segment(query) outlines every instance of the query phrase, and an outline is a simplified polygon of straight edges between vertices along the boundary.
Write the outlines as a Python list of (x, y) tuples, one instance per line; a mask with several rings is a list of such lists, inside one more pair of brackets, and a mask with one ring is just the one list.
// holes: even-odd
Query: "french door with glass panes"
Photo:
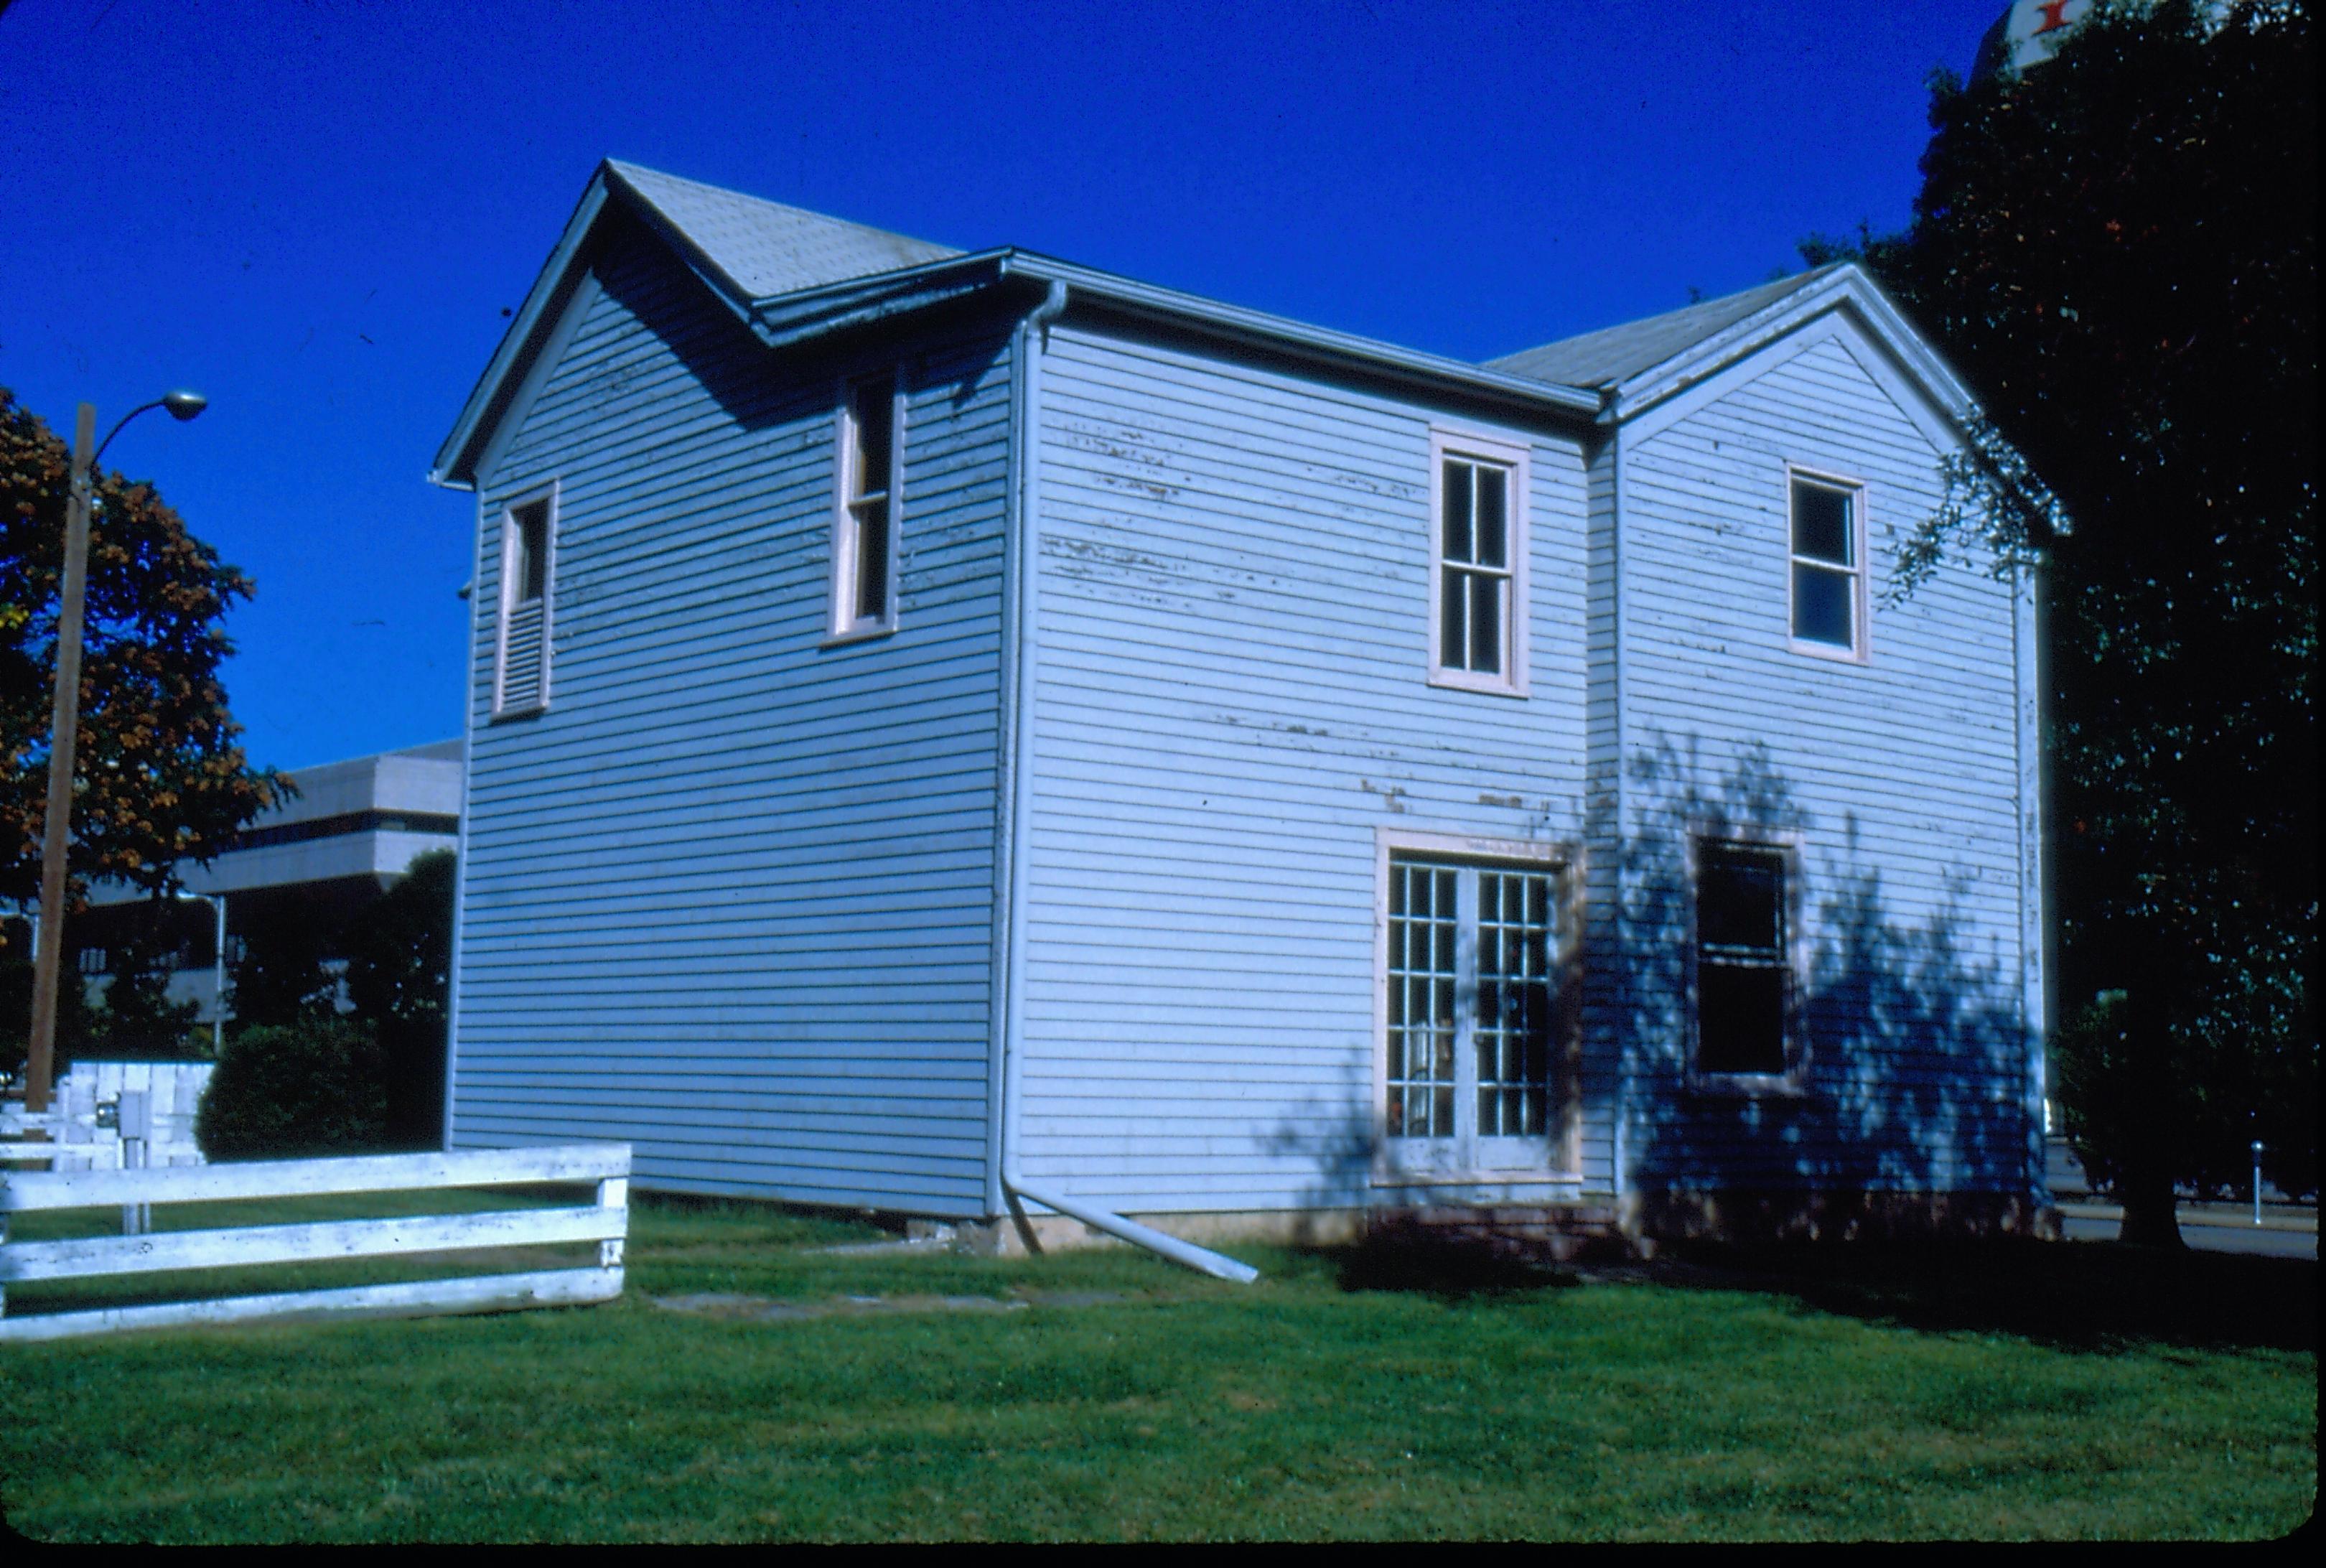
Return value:
[(1394, 856), (1388, 866), (1384, 1132), (1391, 1170), (1415, 1172), (1540, 1171), (1552, 1161), (1557, 1126), (1557, 962), (1560, 947), (1558, 871), (1554, 867), (1478, 864)]

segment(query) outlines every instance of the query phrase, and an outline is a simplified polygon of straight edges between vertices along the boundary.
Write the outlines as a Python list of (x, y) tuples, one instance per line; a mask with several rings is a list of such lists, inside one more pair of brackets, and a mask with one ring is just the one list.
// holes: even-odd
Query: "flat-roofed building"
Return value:
[[(298, 793), (253, 821), (230, 849), (207, 864), (188, 863), (179, 873), (189, 897), (166, 914), (164, 938), (175, 936), (171, 999), (196, 1002), (206, 1022), (216, 1016), (216, 898), (226, 902), (228, 967), (241, 956), (242, 933), (265, 926), (302, 923), (321, 937), (328, 951), (355, 915), (396, 882), (421, 854), (457, 847), (462, 783), (461, 742), (458, 739), (293, 770), (289, 775)], [(107, 985), (144, 922), (155, 918), (143, 891), (110, 882), (90, 890), (90, 908), (68, 925), (68, 949), (94, 1001)]]

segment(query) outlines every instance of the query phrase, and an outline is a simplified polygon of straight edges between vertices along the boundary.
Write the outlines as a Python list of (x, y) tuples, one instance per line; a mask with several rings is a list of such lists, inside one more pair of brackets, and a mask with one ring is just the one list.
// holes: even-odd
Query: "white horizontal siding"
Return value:
[[(1624, 1002), (1610, 1011), (1633, 1028), (1633, 1163), (1646, 1186), (1872, 1186), (1906, 1190), (2024, 1188), (2019, 759), (2012, 601), (2005, 584), (1950, 565), (1901, 607), (1878, 602), (1901, 545), (1940, 501), (1939, 453), (1860, 358), (1878, 351), (1847, 330), (1731, 388), (1623, 453)], [(1679, 847), (1689, 823), (1712, 819), (1800, 834), (1812, 1071), (1803, 1097), (1751, 1103), (1689, 1094), (1682, 1078), (1688, 1031), (1677, 963), (1689, 938)], [(1865, 481), (1874, 591), (1870, 660), (1862, 667), (1793, 653), (1788, 645), (1788, 462)]]
[(1056, 329), (1041, 378), (1038, 651), (1021, 1168), (1069, 1191), (1132, 1211), (1267, 1209), (1363, 1200), (1372, 1092), (1375, 826), (1570, 841), (1580, 835), (1585, 671), (1584, 486), (1575, 441), (1544, 434), (1532, 441), (1531, 697), (1516, 700), (1428, 686), (1430, 424), (1490, 424), (1125, 332)]
[[(898, 349), (862, 343), (823, 356), (765, 351), (665, 253), (632, 241), (597, 264), (603, 287), (482, 493), (477, 604), (495, 604), (502, 498), (559, 482), (550, 708), (537, 719), (489, 723), (489, 627), (479, 614), (462, 898), (452, 1132), (462, 1145), (600, 1136), (633, 1142), (641, 1184), (939, 1213), (982, 1213), (985, 1206), (1000, 604), (1008, 412), (1004, 328), (957, 326)], [(899, 536), (899, 631), (877, 642), (825, 649), (836, 386), (846, 372), (901, 360), (908, 390)]]

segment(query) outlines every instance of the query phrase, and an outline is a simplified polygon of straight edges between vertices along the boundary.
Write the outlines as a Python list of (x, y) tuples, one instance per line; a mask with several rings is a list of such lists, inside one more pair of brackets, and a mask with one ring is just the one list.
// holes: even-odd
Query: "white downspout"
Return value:
[(1037, 659), (1036, 614), (1038, 602), (1039, 364), (1047, 327), (1065, 308), (1069, 291), (1063, 282), (1051, 280), (1046, 299), (1020, 322), (1013, 359), (1015, 399), (1011, 425), (1017, 445), (1016, 536), (1009, 542), (1016, 570), (1015, 721), (1011, 727), (1008, 910), (1003, 1010), (1002, 1094), (1000, 1110), (1000, 1180), (1023, 1236), (1033, 1244), (1018, 1199), (1022, 1198), (1169, 1259), (1216, 1277), (1249, 1283), (1259, 1276), (1252, 1267), (1027, 1180), (1018, 1171), (1018, 1118), (1023, 1101), (1023, 1030), (1032, 807), (1031, 723)]

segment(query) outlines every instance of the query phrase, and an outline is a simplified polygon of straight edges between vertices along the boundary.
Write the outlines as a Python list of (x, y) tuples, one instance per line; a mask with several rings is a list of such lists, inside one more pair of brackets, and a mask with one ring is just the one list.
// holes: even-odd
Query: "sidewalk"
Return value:
[[(2264, 1203), (2260, 1226), (2256, 1227), (2252, 1206), (2183, 1203), (2176, 1207), (2180, 1225), (2220, 1228), (2259, 1229), (2317, 1234), (2318, 1210), (2309, 1206)], [(2122, 1207), (2112, 1202), (2086, 1199), (2061, 1201), (2056, 1205), (2064, 1218), (2121, 1221)]]

